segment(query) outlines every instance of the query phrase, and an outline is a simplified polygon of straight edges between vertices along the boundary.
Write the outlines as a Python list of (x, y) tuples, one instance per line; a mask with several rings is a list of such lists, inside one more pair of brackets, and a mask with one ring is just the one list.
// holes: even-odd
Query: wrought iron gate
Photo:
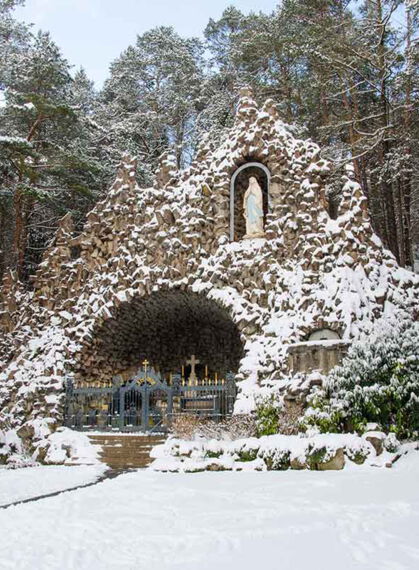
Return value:
[(175, 416), (182, 414), (191, 414), (218, 421), (232, 414), (236, 392), (234, 374), (228, 373), (225, 379), (216, 379), (212, 382), (208, 379), (193, 385), (187, 385), (180, 374), (174, 374), (169, 381), (162, 379), (161, 375), (145, 367), (125, 383), (118, 377), (109, 385), (95, 385), (93, 381), (76, 384), (69, 378), (67, 382), (66, 402), (64, 423), (68, 427), (79, 430), (166, 432)]

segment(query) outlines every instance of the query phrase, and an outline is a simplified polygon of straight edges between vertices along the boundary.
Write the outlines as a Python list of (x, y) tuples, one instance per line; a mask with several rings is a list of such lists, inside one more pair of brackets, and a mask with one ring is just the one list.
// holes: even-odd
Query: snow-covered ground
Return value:
[[(0, 568), (25, 570), (116, 569), (243, 570), (261, 568), (268, 570), (356, 570), (416, 570), (419, 566), (419, 452), (402, 458), (392, 469), (364, 467), (326, 472), (298, 471), (270, 472), (226, 472), (187, 474), (166, 474), (149, 471), (132, 472), (91, 487), (0, 511)], [(32, 470), (38, 480), (50, 467)], [(6, 476), (17, 481), (23, 472), (13, 471)], [(73, 472), (74, 467), (62, 467)]]
[(0, 468), (0, 506), (42, 495), (64, 490), (73, 487), (95, 481), (106, 469), (106, 465), (101, 464), (93, 466), (82, 466), (66, 467), (62, 466), (32, 467), (17, 470)]

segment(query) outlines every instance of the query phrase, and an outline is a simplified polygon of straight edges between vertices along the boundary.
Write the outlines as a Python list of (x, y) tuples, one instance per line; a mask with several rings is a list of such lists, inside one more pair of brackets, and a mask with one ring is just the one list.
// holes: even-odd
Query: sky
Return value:
[(127, 47), (135, 42), (136, 35), (160, 25), (172, 26), (180, 35), (186, 37), (201, 36), (209, 18), (218, 19), (227, 6), (233, 5), (245, 13), (252, 11), (272, 12), (279, 0), (26, 0), (25, 6), (18, 8), (15, 12), (15, 18), (34, 24), (34, 28), (51, 32), (52, 39), (58, 44), (67, 60), (77, 68), (83, 65), (89, 77), (95, 81), (96, 86), (100, 88), (108, 73), (109, 64)]

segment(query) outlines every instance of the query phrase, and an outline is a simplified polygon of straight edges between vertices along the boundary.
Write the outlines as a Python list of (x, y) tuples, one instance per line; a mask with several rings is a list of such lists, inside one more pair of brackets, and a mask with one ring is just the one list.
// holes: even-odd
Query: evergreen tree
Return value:
[(84, 69), (85, 68), (80, 68), (75, 74), (73, 79), (71, 91), (71, 101), (76, 108), (82, 111), (87, 115), (94, 116), (97, 98), (97, 94), (94, 87), (94, 82), (89, 79)]
[(10, 62), (12, 58), (22, 54), (24, 49), (27, 47), (30, 35), (28, 26), (13, 19), (13, 9), (17, 6), (23, 4), (24, 0), (0, 0), (0, 91), (5, 88), (5, 83), (10, 67)]
[(54, 230), (56, 220), (69, 210), (85, 210), (94, 198), (103, 169), (99, 160), (93, 160), (87, 126), (82, 119), (82, 110), (74, 104), (76, 95), (72, 93), (72, 81), (69, 65), (47, 33), (39, 32), (21, 54), (9, 59), (10, 67), (5, 86), (5, 105), (1, 109), (1, 127), (0, 142), (4, 183), (12, 197), (13, 236), (11, 246), (12, 259), (7, 263), (17, 270), (19, 276), (25, 279), (34, 268), (45, 245)]
[(102, 111), (100, 115), (102, 122), (107, 124), (112, 137), (121, 151), (128, 149), (143, 160), (147, 171), (141, 173), (150, 183), (150, 175), (157, 166), (160, 155), (168, 149), (172, 147), (179, 166), (183, 165), (190, 154), (193, 130), (200, 94), (200, 87), (202, 80), (202, 43), (195, 39), (182, 39), (171, 28), (159, 27), (137, 37), (136, 45), (126, 49), (110, 67), (110, 78), (106, 81), (102, 95)]

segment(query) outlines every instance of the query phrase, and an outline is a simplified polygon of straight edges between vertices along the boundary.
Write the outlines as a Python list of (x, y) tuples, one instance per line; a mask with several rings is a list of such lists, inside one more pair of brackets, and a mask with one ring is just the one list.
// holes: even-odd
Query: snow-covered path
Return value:
[(123, 475), (88, 488), (0, 511), (0, 568), (24, 570), (115, 569), (243, 570), (259, 568), (266, 570), (334, 570), (361, 569), (398, 570), (419, 568), (419, 452), (403, 459), (392, 469), (355, 468), (337, 472), (268, 472), (169, 474), (142, 471)]
[(103, 474), (106, 469), (106, 465), (101, 464), (90, 466), (78, 466), (66, 467), (62, 466), (34, 467), (12, 470), (0, 468), (0, 507), (11, 503), (28, 499), (46, 494), (57, 492), (73, 487), (90, 483), (96, 480)]

